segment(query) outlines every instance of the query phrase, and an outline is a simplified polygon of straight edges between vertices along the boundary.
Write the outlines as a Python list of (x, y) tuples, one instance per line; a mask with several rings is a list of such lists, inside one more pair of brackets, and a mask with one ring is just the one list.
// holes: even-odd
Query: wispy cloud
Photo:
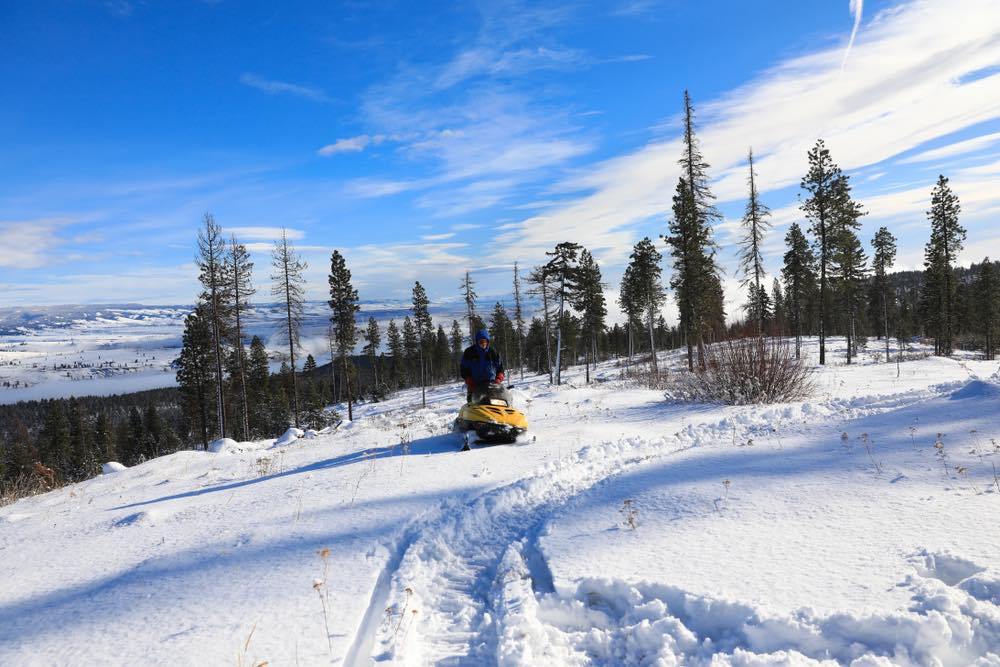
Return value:
[(1000, 131), (949, 144), (941, 147), (920, 152), (900, 160), (899, 164), (927, 162), (953, 157), (974, 152), (1000, 142)]
[(0, 254), (0, 267), (16, 269), (32, 269), (50, 265), (54, 262), (53, 252), (66, 241), (58, 236), (58, 231), (72, 224), (72, 220), (65, 218), (41, 218), (39, 219), (12, 221), (0, 221), (0, 245), (4, 250)]
[[(224, 230), (227, 234), (232, 233), (240, 240), (275, 240), (281, 237), (283, 228), (278, 227), (256, 226), (238, 226), (236, 227), (228, 227)], [(288, 239), (292, 240), (296, 240), (304, 238), (305, 234), (303, 230), (288, 228), (283, 229)]]
[(325, 145), (318, 150), (318, 154), (325, 157), (340, 153), (362, 152), (368, 145), (377, 145), (383, 142), (386, 138), (383, 134), (372, 135), (363, 134), (353, 137), (339, 139), (333, 143)]
[(300, 97), (318, 102), (328, 103), (332, 101), (325, 92), (317, 88), (276, 80), (267, 79), (251, 73), (245, 73), (240, 76), (240, 82), (246, 85), (271, 95), (282, 95), (286, 94)]
[(841, 66), (842, 73), (846, 64), (862, 21), (863, 7), (864, 0), (850, 0), (849, 9), (854, 18), (854, 22), (848, 44), (845, 50)]

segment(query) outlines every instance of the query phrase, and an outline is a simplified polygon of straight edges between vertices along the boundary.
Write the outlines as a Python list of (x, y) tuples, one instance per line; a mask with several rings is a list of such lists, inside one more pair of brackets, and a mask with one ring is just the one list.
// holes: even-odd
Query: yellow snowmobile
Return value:
[(471, 432), (474, 431), (480, 441), (487, 443), (513, 443), (528, 430), (528, 423), (525, 415), (513, 407), (511, 394), (503, 385), (490, 383), (486, 390), (473, 397), (473, 401), (468, 403), (461, 408), (455, 423), (455, 429), (464, 435), (463, 451), (469, 449)]

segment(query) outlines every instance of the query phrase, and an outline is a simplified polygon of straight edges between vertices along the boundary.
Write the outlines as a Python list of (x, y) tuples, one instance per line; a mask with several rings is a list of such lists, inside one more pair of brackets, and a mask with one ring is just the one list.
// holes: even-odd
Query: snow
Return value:
[(458, 384), (433, 388), (423, 409), (419, 390), (402, 392), (384, 403), (356, 405), (355, 420), (317, 433), (291, 429), (279, 438), (246, 444), (224, 439), (209, 452), (182, 451), (0, 508), (0, 664), (230, 664), (239, 652), (252, 664), (680, 665), (1000, 665), (1000, 531), (995, 530), (1000, 488), (993, 466), (1000, 461), (1000, 373), (995, 362), (930, 357), (901, 364), (874, 363), (873, 354), (854, 366), (832, 365), (817, 371), (815, 393), (807, 400), (765, 407), (669, 403), (662, 393), (629, 385), (612, 362), (599, 367), (590, 386), (574, 368), (561, 388), (536, 375), (517, 385), (516, 402), (529, 416), (534, 443), (480, 448), (463, 454), (450, 426), (464, 393)]
[(126, 469), (126, 466), (118, 462), (113, 461), (102, 464), (102, 474), (109, 474), (121, 471)]

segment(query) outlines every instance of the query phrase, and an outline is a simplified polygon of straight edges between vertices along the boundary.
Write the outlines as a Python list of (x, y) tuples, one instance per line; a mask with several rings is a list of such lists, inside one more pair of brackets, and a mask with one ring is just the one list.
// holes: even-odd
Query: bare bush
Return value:
[(787, 402), (808, 396), (813, 390), (812, 369), (795, 356), (793, 347), (786, 340), (760, 337), (731, 340), (716, 344), (707, 349), (706, 370), (700, 373), (675, 374), (666, 394), (668, 399), (731, 404), (736, 405)]

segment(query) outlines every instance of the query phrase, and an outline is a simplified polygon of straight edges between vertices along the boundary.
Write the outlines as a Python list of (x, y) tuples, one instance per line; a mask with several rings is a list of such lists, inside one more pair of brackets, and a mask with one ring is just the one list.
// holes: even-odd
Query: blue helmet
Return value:
[(475, 338), (475, 342), (477, 342), (484, 339), (489, 342), (490, 338), (488, 330), (484, 329), (480, 329), (476, 334)]

